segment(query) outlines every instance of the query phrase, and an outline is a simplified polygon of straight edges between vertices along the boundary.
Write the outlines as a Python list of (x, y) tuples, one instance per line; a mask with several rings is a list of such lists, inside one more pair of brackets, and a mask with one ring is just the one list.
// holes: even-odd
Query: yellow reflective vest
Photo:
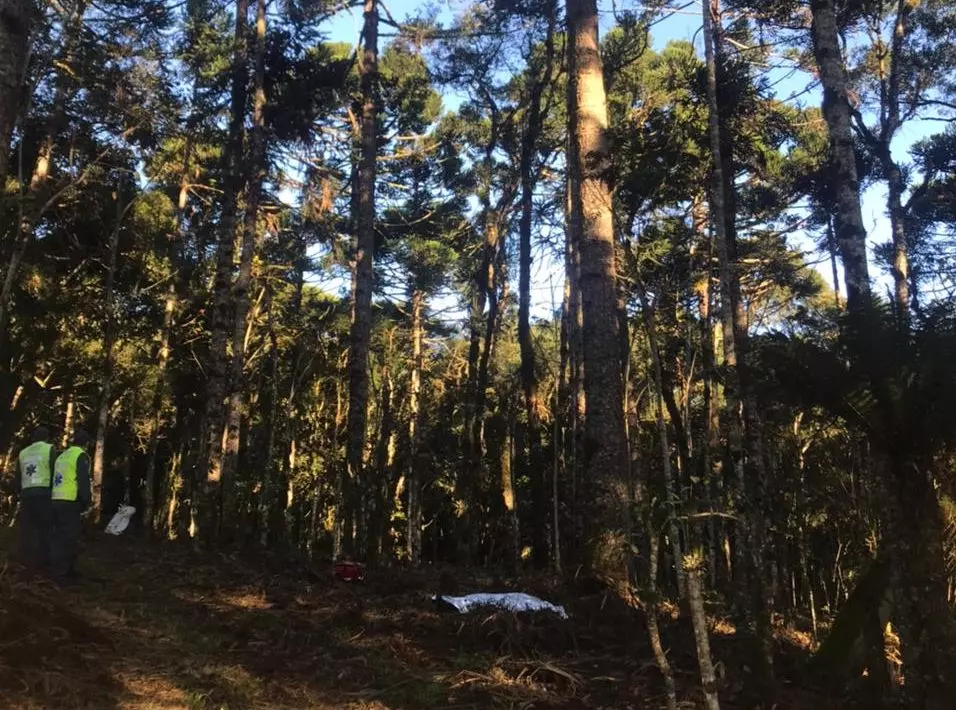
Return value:
[(52, 499), (63, 501), (76, 501), (78, 496), (78, 485), (77, 466), (80, 456), (85, 453), (83, 448), (76, 446), (71, 446), (58, 456), (55, 462), (52, 491)]
[(23, 449), (19, 455), (19, 462), (21, 489), (38, 488), (51, 488), (51, 474), (50, 461), (52, 450), (52, 445), (46, 442), (38, 441)]

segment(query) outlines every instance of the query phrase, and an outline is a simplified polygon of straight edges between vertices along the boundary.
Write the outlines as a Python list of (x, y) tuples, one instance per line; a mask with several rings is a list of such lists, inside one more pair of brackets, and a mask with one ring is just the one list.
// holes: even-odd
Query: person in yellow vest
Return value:
[(41, 426), (34, 430), (30, 445), (21, 450), (18, 457), (19, 475), (17, 479), (20, 500), (19, 521), (20, 554), (23, 565), (38, 571), (46, 571), (49, 561), (52, 520), (51, 491), (56, 452), (51, 443), (49, 429)]
[(51, 546), (51, 566), (54, 579), (64, 582), (76, 576), (75, 564), (78, 553), (83, 513), (91, 502), (90, 458), (86, 450), (90, 437), (83, 429), (76, 429), (71, 445), (55, 459), (52, 489), (53, 528)]

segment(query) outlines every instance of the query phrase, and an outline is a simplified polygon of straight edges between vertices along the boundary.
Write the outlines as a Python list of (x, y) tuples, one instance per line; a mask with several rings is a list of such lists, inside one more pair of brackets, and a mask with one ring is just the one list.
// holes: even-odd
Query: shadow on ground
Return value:
[[(640, 616), (600, 594), (570, 599), (560, 588), (529, 588), (568, 605), (573, 620), (500, 614), (461, 617), (439, 610), (428, 598), (438, 584), (438, 574), (394, 570), (371, 574), (364, 584), (337, 583), (330, 574), (278, 559), (198, 554), (189, 549), (128, 538), (95, 537), (86, 544), (82, 582), (65, 589), (26, 576), (3, 556), (9, 541), (0, 544), (0, 707), (25, 708), (371, 708), (399, 710), (489, 708), (563, 709), (664, 707), (658, 675), (645, 641), (646, 631)], [(678, 678), (684, 708), (698, 707), (693, 645), (671, 643), (671, 663), (683, 671)], [(847, 707), (790, 689), (777, 708)], [(742, 689), (726, 683), (724, 708), (749, 707), (732, 699)], [(717, 638), (714, 645), (733, 656), (733, 641)], [(466, 581), (471, 589), (492, 586), (492, 579)], [(685, 631), (675, 624), (670, 633), (683, 639)]]

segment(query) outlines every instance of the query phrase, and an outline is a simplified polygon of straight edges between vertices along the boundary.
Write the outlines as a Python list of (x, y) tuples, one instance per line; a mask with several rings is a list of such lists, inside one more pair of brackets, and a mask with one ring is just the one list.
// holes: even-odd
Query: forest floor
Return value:
[[(507, 614), (458, 615), (435, 607), (430, 596), (453, 575), (463, 592), (517, 589), (516, 583), (459, 572), (388, 570), (371, 572), (362, 583), (335, 581), (329, 568), (309, 568), (272, 557), (196, 553), (186, 547), (148, 542), (131, 535), (113, 539), (99, 533), (86, 540), (80, 564), (82, 579), (62, 589), (27, 575), (10, 560), (13, 537), (5, 530), (0, 536), (0, 708), (149, 708), (226, 709), (333, 708), (466, 710), (470, 708), (575, 709), (664, 707), (663, 689), (640, 616), (604, 594), (576, 594), (542, 579), (524, 581), (521, 589), (566, 605), (571, 619)], [(795, 673), (806, 653), (798, 634), (780, 634), (781, 684), (775, 708), (839, 708), (843, 703), (802, 689)], [(682, 709), (701, 706), (692, 635), (684, 622), (667, 621), (664, 640), (676, 671)], [(755, 707), (744, 701), (746, 669), (733, 661), (742, 655), (725, 623), (716, 618), (713, 645), (722, 679), (723, 708)]]

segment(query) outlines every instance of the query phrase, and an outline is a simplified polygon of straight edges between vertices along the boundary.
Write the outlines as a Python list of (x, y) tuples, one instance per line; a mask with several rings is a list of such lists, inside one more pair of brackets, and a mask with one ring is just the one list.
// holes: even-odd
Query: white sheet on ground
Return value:
[(105, 532), (111, 535), (119, 535), (125, 531), (129, 524), (131, 518), (135, 511), (135, 507), (121, 504), (107, 526)]
[(557, 606), (536, 597), (523, 593), (477, 593), (458, 597), (443, 595), (435, 598), (446, 602), (457, 609), (459, 613), (465, 614), (477, 608), (491, 607), (516, 612), (530, 612), (545, 611), (554, 613), (564, 619), (569, 617), (562, 606)]

